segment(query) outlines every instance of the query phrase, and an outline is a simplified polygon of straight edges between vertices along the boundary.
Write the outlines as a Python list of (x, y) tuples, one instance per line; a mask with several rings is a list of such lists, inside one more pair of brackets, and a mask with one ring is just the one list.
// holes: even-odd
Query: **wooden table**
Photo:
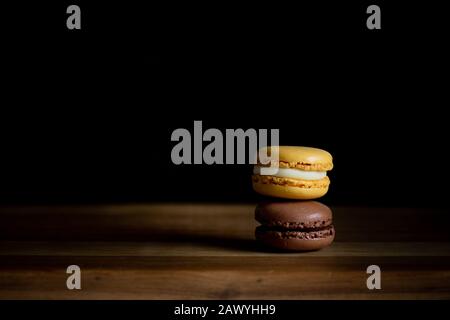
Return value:
[[(47, 207), (0, 207), (0, 298), (17, 299), (247, 299), (407, 299), (450, 298), (450, 249), (449, 214), (443, 210), (427, 209), (333, 207), (337, 235), (334, 245), (321, 251), (305, 253), (276, 253), (261, 247), (254, 241), (253, 231), (257, 224), (253, 219), (254, 205), (188, 204), (59, 206)], [(82, 274), (82, 290), (67, 290), (66, 285), (66, 267), (73, 264), (80, 266)], [(381, 266), (382, 290), (368, 290), (366, 286), (366, 268), (373, 264)]]

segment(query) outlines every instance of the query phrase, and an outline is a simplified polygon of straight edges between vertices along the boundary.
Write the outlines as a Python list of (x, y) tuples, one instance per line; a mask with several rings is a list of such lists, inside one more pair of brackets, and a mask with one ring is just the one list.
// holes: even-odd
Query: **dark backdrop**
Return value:
[(4, 42), (2, 65), (0, 199), (1, 203), (59, 203), (141, 201), (254, 201), (258, 199), (251, 189), (251, 165), (175, 166), (170, 162), (171, 132), (180, 126), (192, 130), (194, 120), (203, 120), (204, 128), (280, 128), (281, 144), (314, 146), (328, 150), (335, 157), (335, 168), (330, 174), (332, 186), (323, 201), (329, 204), (423, 206), (443, 206), (447, 193), (447, 123), (449, 54), (445, 11), (433, 2), (398, 1), (394, 4), (377, 1), (382, 10), (382, 30), (368, 31), (365, 26), (367, 2), (326, 1), (293, 5), (257, 2), (250, 4), (175, 4), (160, 6), (126, 2), (76, 1), (82, 8), (82, 31), (68, 31), (65, 26), (67, 2), (21, 3), (5, 5), (2, 31)]

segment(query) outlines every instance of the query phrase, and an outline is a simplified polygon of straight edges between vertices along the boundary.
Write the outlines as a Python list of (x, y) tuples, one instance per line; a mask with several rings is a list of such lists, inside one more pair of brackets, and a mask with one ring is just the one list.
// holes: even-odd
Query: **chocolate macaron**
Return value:
[[(262, 164), (258, 157), (258, 163), (254, 167), (252, 179), (254, 190), (263, 195), (281, 198), (305, 200), (313, 199), (321, 197), (327, 193), (330, 182), (326, 172), (333, 168), (332, 156), (327, 151), (315, 148), (307, 147), (284, 146), (268, 147), (264, 152), (271, 156), (274, 152), (278, 153), (278, 160), (273, 160), (267, 164)], [(267, 170), (269, 168), (274, 170)]]
[(330, 208), (316, 201), (289, 201), (287, 202), (272, 202), (262, 203), (257, 206), (255, 212), (255, 219), (262, 224), (257, 227), (255, 233), (256, 239), (264, 244), (273, 248), (289, 251), (308, 251), (321, 249), (329, 245), (333, 242), (335, 235), (335, 231), (332, 222), (332, 212)]

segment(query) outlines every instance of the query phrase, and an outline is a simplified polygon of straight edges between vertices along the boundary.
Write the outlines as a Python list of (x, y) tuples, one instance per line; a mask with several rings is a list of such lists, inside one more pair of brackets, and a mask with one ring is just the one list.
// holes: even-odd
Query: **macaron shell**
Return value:
[(283, 167), (288, 167), (297, 168), (305, 170), (312, 170), (327, 171), (333, 169), (332, 157), (330, 153), (326, 151), (321, 149), (308, 147), (286, 146), (274, 146), (268, 147), (266, 153), (270, 155), (274, 152), (272, 151), (277, 149), (279, 161), (278, 166)]
[(258, 241), (269, 247), (277, 249), (284, 251), (309, 251), (318, 250), (328, 246), (332, 243), (335, 237), (335, 232), (333, 227), (332, 234), (321, 238), (310, 239), (306, 239), (290, 237), (286, 237), (280, 236), (280, 232), (274, 231), (261, 231), (257, 228), (255, 232), (255, 236)]
[(292, 230), (297, 230), (326, 227), (332, 224), (332, 212), (329, 207), (316, 201), (285, 201), (267, 202), (263, 202), (258, 205), (255, 210), (255, 219), (263, 225), (269, 227), (277, 227), (286, 228)]
[(269, 175), (262, 175), (254, 174), (251, 179), (255, 182), (259, 182), (263, 184), (267, 184), (284, 185), (299, 187), (306, 188), (315, 188), (328, 187), (330, 183), (330, 179), (326, 175), (324, 178), (317, 180), (303, 180), (291, 178), (271, 176)]
[(328, 191), (328, 186), (330, 185), (323, 184), (317, 187), (309, 187), (284, 185), (271, 183), (263, 183), (259, 180), (255, 181), (255, 178), (253, 181), (253, 188), (256, 192), (266, 196), (277, 197), (279, 198), (290, 199), (306, 200), (319, 198), (325, 195)]

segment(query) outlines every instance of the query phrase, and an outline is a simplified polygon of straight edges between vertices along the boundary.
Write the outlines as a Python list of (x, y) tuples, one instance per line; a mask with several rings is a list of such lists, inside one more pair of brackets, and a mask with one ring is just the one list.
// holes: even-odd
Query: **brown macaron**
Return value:
[(335, 235), (335, 231), (332, 222), (332, 212), (330, 208), (316, 201), (293, 201), (291, 202), (272, 202), (262, 203), (257, 206), (255, 212), (255, 219), (263, 225), (256, 227), (255, 235), (257, 240), (266, 245), (273, 248), (289, 251), (308, 251), (321, 249), (329, 245), (333, 242)]

